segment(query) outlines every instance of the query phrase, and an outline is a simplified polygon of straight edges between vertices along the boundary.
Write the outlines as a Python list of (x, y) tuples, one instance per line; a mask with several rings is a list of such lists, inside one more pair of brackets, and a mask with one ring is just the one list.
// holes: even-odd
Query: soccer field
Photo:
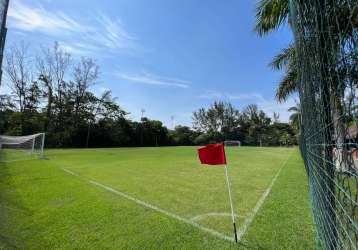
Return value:
[(298, 150), (290, 148), (227, 147), (228, 168), (231, 179), (233, 199), (240, 240), (239, 245), (233, 242), (232, 227), (224, 167), (220, 166), (207, 166), (199, 164), (195, 147), (161, 147), (157, 148), (76, 149), (66, 150), (46, 150), (46, 160), (34, 160), (0, 163), (0, 248), (50, 249), (54, 248), (69, 249), (73, 248), (88, 249), (234, 249), (313, 249), (315, 245), (313, 224), (309, 204), (308, 187), (304, 167)]

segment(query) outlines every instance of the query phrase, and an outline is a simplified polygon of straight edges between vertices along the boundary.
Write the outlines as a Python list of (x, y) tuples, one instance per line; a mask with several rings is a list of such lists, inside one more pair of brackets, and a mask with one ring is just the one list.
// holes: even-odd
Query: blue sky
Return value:
[(59, 1), (49, 0), (11, 0), (8, 16), (8, 35), (7, 46), (22, 40), (29, 43), (31, 48), (37, 49), (39, 45), (50, 46), (56, 41), (75, 58), (83, 56), (96, 58), (101, 70), (100, 81), (93, 89), (98, 93), (106, 89), (111, 89), (122, 107), (130, 113), (129, 118), (139, 119), (142, 107), (146, 110), (145, 115), (150, 118), (162, 120), (168, 127), (172, 127), (171, 116), (174, 117), (175, 124), (191, 125), (191, 113), (201, 107), (206, 107), (215, 100), (230, 101), (240, 109), (251, 103), (255, 103), (271, 116), (274, 111), (279, 112), (283, 121), (287, 121), (288, 114), (287, 108), (295, 102), (291, 100), (284, 104), (278, 104), (274, 99), (275, 86), (283, 73), (274, 72), (267, 66), (273, 56), (290, 42), (292, 38), (290, 31), (286, 27), (262, 39), (253, 31), (256, 1), (250, 0), (204, 1), (182, 0), (173, 1), (163, 0), (108, 0), (104, 1), (66, 0)]

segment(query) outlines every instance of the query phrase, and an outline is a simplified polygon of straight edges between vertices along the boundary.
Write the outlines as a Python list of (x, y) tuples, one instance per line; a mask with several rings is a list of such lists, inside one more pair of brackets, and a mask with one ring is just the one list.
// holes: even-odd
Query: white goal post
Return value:
[(13, 161), (27, 159), (40, 158), (44, 158), (45, 133), (39, 133), (31, 135), (23, 136), (14, 136), (0, 135), (0, 161)]
[(237, 140), (225, 140), (224, 143), (225, 146), (236, 146), (240, 147), (241, 145), (241, 141)]

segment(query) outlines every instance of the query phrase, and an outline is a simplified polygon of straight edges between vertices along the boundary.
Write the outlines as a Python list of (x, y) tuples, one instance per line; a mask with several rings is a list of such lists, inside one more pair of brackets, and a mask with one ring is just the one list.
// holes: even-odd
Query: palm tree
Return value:
[(269, 65), (272, 69), (277, 70), (285, 70), (285, 73), (283, 77), (280, 81), (276, 90), (276, 99), (280, 102), (286, 101), (289, 96), (298, 91), (298, 68), (296, 62), (296, 51), (294, 45), (290, 44), (287, 48), (283, 49), (279, 54), (275, 56)]
[(256, 22), (254, 30), (261, 36), (265, 35), (277, 29), (289, 19), (289, 0), (261, 0), (258, 4), (256, 10)]
[(301, 110), (300, 105), (299, 103), (295, 105), (297, 106), (293, 106), (288, 109), (289, 112), (294, 112), (290, 115), (289, 119), (293, 127), (294, 127), (298, 132), (301, 125)]
[[(258, 4), (256, 10), (256, 22), (254, 30), (261, 36), (266, 35), (278, 29), (282, 25), (286, 24), (290, 25), (290, 8), (289, 0), (261, 0)], [(276, 92), (276, 99), (281, 102), (286, 101), (290, 95), (298, 91), (298, 67), (296, 61), (296, 49), (292, 43), (288, 47), (283, 49), (279, 54), (275, 56), (270, 65), (275, 70), (285, 70), (285, 74), (279, 83)], [(349, 5), (342, 3), (335, 9), (339, 10), (336, 14), (335, 21), (340, 21), (336, 28), (343, 27), (347, 27), (343, 35), (351, 38), (354, 31), (354, 27), (358, 27), (358, 10), (356, 7), (351, 14)], [(347, 68), (345, 68), (340, 71), (346, 72)], [(340, 33), (340, 30), (336, 30), (335, 33)]]
[[(265, 35), (269, 33), (278, 29), (282, 25), (289, 23), (289, 0), (261, 0), (258, 5), (256, 9), (256, 22), (254, 30), (261, 36)], [(283, 49), (279, 54), (275, 56), (269, 66), (275, 70), (285, 70), (285, 75), (280, 81), (277, 88), (276, 93), (276, 99), (280, 102), (286, 101), (289, 96), (294, 93), (298, 91), (298, 81), (297, 83), (298, 74), (295, 57), (296, 55), (294, 44), (290, 44), (288, 47)]]

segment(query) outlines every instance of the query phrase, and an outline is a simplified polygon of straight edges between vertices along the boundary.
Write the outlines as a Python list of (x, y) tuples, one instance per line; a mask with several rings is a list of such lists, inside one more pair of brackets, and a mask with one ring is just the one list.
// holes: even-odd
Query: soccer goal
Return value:
[(226, 140), (225, 142), (224, 140), (225, 146), (236, 146), (240, 147), (241, 145), (241, 141), (235, 140)]
[(0, 135), (0, 161), (6, 162), (8, 161), (12, 161), (29, 159), (44, 158), (44, 151), (45, 133), (39, 133), (31, 135), (23, 136), (12, 136)]

